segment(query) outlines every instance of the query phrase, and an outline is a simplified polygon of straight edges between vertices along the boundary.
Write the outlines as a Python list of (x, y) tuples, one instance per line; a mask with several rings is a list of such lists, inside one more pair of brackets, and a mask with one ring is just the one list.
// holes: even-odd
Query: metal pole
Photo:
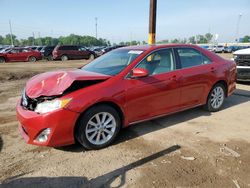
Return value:
[(97, 28), (98, 24), (97, 23), (98, 19), (99, 18), (95, 17), (95, 24), (96, 36), (96, 40), (98, 36), (97, 33)]
[(12, 31), (12, 29), (11, 20), (9, 20), (10, 33), (11, 41), (11, 45), (14, 46), (13, 36)]
[(32, 35), (33, 33), (33, 42), (32, 46), (36, 45), (35, 44), (35, 36), (33, 31)]
[(239, 33), (240, 21), (242, 16), (241, 12), (238, 16), (237, 24), (236, 29), (236, 40), (239, 44)]
[(149, 24), (149, 29), (148, 44), (155, 44), (155, 40), (156, 26), (156, 20), (157, 4), (157, 0), (150, 0), (150, 9)]

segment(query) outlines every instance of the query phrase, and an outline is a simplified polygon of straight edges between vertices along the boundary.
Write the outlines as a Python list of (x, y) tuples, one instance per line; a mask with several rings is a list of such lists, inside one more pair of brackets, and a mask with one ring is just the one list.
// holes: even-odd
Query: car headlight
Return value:
[(35, 107), (35, 112), (42, 114), (45, 113), (50, 112), (64, 107), (72, 100), (70, 99), (56, 99), (49, 101), (45, 101), (41, 103), (37, 104), (36, 109)]
[(233, 58), (236, 59), (239, 57), (236, 55), (235, 54)]

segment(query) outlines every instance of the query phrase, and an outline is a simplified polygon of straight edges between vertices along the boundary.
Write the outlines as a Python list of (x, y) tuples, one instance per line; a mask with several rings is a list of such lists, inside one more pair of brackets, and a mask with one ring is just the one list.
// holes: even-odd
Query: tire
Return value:
[(94, 54), (90, 54), (89, 57), (88, 61), (89, 60), (94, 60), (95, 59), (95, 55)]
[(6, 62), (5, 59), (6, 58), (0, 57), (0, 63), (5, 63)]
[[(87, 149), (101, 149), (111, 144), (117, 136), (121, 128), (121, 119), (117, 111), (113, 108), (107, 105), (99, 105), (91, 108), (84, 113), (80, 118), (77, 123), (75, 131), (75, 137), (80, 144)], [(98, 120), (101, 123), (99, 124), (98, 125)], [(99, 136), (99, 140), (98, 142), (98, 138)], [(106, 121), (106, 126), (105, 124)], [(99, 120), (98, 119), (99, 116)]]
[(61, 58), (62, 61), (67, 61), (68, 60), (68, 56), (66, 55), (62, 55)]
[(47, 57), (48, 62), (49, 61), (53, 61), (53, 57), (54, 56), (50, 55), (48, 56)]
[(28, 58), (28, 61), (31, 62), (36, 62), (37, 61), (36, 57), (32, 56)]
[(223, 84), (219, 83), (215, 85), (214, 85), (210, 92), (208, 96), (206, 105), (204, 106), (205, 110), (209, 111), (210, 112), (214, 112), (219, 111), (222, 107), (226, 97), (226, 90)]

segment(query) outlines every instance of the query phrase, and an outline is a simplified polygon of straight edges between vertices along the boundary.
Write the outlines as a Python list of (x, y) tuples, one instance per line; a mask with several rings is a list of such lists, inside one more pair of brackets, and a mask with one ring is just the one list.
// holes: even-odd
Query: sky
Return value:
[[(20, 39), (30, 37), (34, 31), (35, 37), (40, 37), (50, 36), (54, 37), (65, 36), (74, 33), (74, 34), (95, 36), (95, 17), (98, 17), (98, 38), (105, 38), (113, 42), (119, 43), (120, 41), (143, 40), (147, 41), (148, 35), (149, 9), (149, 0), (44, 0), (40, 1), (34, 0), (0, 0), (0, 35), (5, 35), (10, 32), (9, 25), (9, 20), (11, 20), (12, 29), (13, 33)], [(237, 33), (237, 24), (240, 14), (242, 14), (239, 24), (239, 36), (250, 35), (250, 0), (158, 0), (157, 9), (157, 18), (156, 41), (167, 39), (182, 38), (187, 38), (194, 35), (210, 33), (219, 35), (218, 42), (231, 42), (235, 40)]]

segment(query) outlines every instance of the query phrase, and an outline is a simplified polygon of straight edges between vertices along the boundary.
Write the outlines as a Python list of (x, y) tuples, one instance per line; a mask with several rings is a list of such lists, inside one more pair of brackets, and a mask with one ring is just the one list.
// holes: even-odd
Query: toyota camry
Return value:
[(112, 51), (98, 58), (81, 68), (67, 71), (58, 71), (43, 73), (35, 76), (28, 81), (17, 104), (16, 109), (20, 132), (27, 143), (37, 145), (54, 147), (68, 145), (78, 142), (88, 149), (99, 149), (110, 145), (119, 134), (121, 128), (152, 119), (199, 106), (203, 106), (207, 111), (214, 112), (220, 110), (226, 98), (232, 94), (236, 86), (236, 64), (232, 61), (226, 60), (213, 53), (194, 45), (168, 44), (170, 45), (155, 45), (123, 47)]

